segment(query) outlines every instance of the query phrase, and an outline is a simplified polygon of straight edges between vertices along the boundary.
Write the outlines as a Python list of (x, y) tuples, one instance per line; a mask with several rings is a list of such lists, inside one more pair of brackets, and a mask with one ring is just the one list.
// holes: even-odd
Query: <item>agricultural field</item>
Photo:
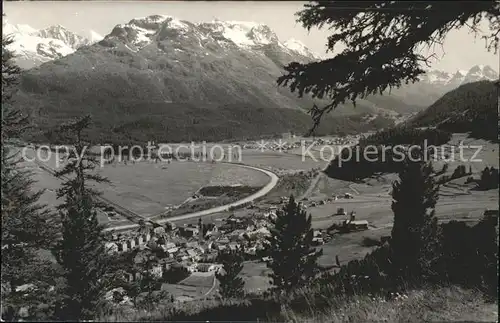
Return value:
[(269, 279), (268, 275), (270, 271), (267, 267), (266, 263), (258, 261), (249, 261), (244, 263), (244, 265), (240, 275), (243, 279), (245, 284), (244, 288), (247, 293), (258, 294), (263, 292), (270, 287)]
[(174, 284), (169, 284), (163, 283), (161, 289), (168, 292), (167, 293), (173, 296), (175, 300), (180, 301), (191, 301), (200, 297), (203, 297), (206, 293), (210, 291), (210, 288), (206, 288), (200, 287), (190, 286)]
[(24, 162), (23, 164), (33, 175), (32, 179), (34, 180), (33, 189), (36, 191), (43, 190), (43, 193), (40, 198), (40, 203), (44, 204), (48, 206), (53, 207), (60, 204), (62, 201), (58, 199), (56, 193), (59, 188), (61, 183), (60, 180), (49, 174), (45, 171), (32, 162)]
[(213, 286), (214, 282), (214, 277), (215, 277), (213, 272), (195, 272), (177, 284), (186, 286), (203, 287), (210, 288)]
[(316, 168), (322, 169), (328, 164), (325, 162), (320, 160), (316, 161), (310, 158), (301, 156), (297, 154), (282, 152), (265, 151), (263, 152), (247, 149), (249, 150), (243, 150), (242, 157), (242, 162), (248, 165), (266, 168), (273, 170), (300, 171), (307, 171)]
[[(233, 185), (237, 184), (255, 187), (264, 186), (269, 180), (268, 176), (258, 171), (229, 164), (205, 162), (189, 162), (173, 161), (168, 164), (143, 161), (134, 163), (113, 163), (99, 168), (95, 171), (110, 180), (111, 184), (102, 184), (96, 185), (97, 189), (102, 191), (104, 197), (128, 209), (141, 215), (146, 216), (163, 212), (165, 208), (183, 203), (202, 187), (209, 185)], [(40, 169), (35, 163), (30, 163), (36, 173), (37, 189), (47, 189), (47, 193), (42, 200), (50, 206), (55, 206), (57, 203), (54, 192), (59, 186), (59, 180)], [(45, 163), (54, 170), (57, 165), (55, 156)]]
[(203, 272), (194, 272), (188, 277), (177, 284), (162, 284), (161, 289), (167, 291), (171, 295), (178, 301), (192, 301), (201, 298), (209, 297), (215, 294), (217, 287), (217, 281), (215, 278), (214, 273), (210, 272), (207, 273)]
[[(366, 179), (362, 182), (356, 183), (334, 179), (322, 175), (307, 201), (321, 201), (336, 195), (352, 194), (353, 199), (340, 198), (336, 200), (325, 204), (307, 208), (307, 213), (312, 215), (312, 227), (316, 229), (327, 229), (335, 222), (344, 221), (348, 216), (332, 216), (339, 208), (343, 208), (347, 213), (354, 211), (357, 220), (367, 220), (369, 224), (369, 229), (365, 231), (334, 235), (332, 240), (321, 246), (323, 253), (319, 260), (320, 266), (331, 267), (336, 265), (335, 256), (339, 256), (339, 262), (343, 264), (350, 260), (362, 258), (365, 254), (371, 251), (374, 247), (365, 243), (366, 240), (378, 240), (383, 236), (390, 235), (393, 221), (393, 213), (391, 209), (391, 199), (392, 183), (399, 178), (396, 174), (383, 174)], [(439, 198), (436, 208), (436, 215), (439, 220), (445, 222), (453, 220), (476, 222), (480, 219), (486, 209), (498, 209), (498, 190), (479, 191), (474, 189), (475, 183), (467, 183), (466, 177), (454, 179), (440, 186)], [(471, 165), (473, 179), (479, 179), (481, 171), (486, 167), (498, 167), (498, 145), (484, 140), (476, 140), (461, 134), (454, 134), (452, 139), (443, 149), (449, 157), (454, 150), (456, 161), (448, 160), (449, 168), (445, 174), (450, 176), (458, 165), (465, 165), (468, 171)], [(463, 160), (460, 160), (458, 146), (462, 141), (465, 146), (470, 145), (481, 146), (481, 150), (475, 157), (478, 161), (470, 161), (477, 148), (463, 148)], [(445, 161), (438, 160), (432, 162), (436, 171), (440, 171)], [(258, 283), (258, 277), (248, 280)], [(442, 150), (438, 150), (440, 156)]]
[[(63, 202), (61, 199), (58, 199), (56, 193), (61, 184), (60, 180), (49, 174), (35, 164), (26, 162), (27, 168), (31, 170), (33, 174), (33, 178), (34, 182), (33, 187), (34, 191), (44, 191), (40, 197), (40, 203), (52, 209)], [(133, 223), (116, 213), (111, 216), (101, 210), (97, 210), (97, 216), (99, 223), (105, 227), (124, 225), (132, 224)]]
[[(325, 229), (329, 227), (335, 222), (345, 220), (347, 216), (332, 216), (339, 208), (343, 208), (348, 213), (355, 210), (357, 220), (368, 220), (370, 229), (366, 231), (335, 235), (333, 240), (322, 246), (324, 254), (318, 261), (323, 266), (335, 266), (335, 256), (338, 256), (341, 264), (353, 259), (361, 258), (374, 247), (363, 245), (363, 239), (368, 238), (378, 240), (383, 236), (390, 235), (393, 219), (393, 213), (391, 209), (391, 199), (392, 182), (398, 178), (396, 174), (387, 174), (368, 179), (361, 183), (353, 183), (329, 178), (325, 176), (320, 180), (310, 199), (314, 200), (323, 199), (327, 197), (349, 193), (353, 195), (354, 199), (341, 199), (322, 205), (308, 208), (307, 212), (311, 214), (313, 228), (320, 229)], [(474, 189), (475, 183), (466, 183), (466, 176), (446, 183), (440, 186), (439, 198), (435, 211), (438, 220), (445, 222), (453, 220), (476, 222), (480, 219), (486, 209), (498, 209), (498, 190), (479, 191)], [(449, 162), (448, 176), (459, 165), (466, 165), (467, 170), (472, 166), (473, 178), (478, 179), (483, 168), (487, 166), (498, 167), (498, 145), (489, 142), (471, 139), (459, 134), (455, 134), (450, 144), (458, 145), (460, 141), (464, 139), (464, 145), (483, 145), (482, 151), (475, 157), (482, 160), (477, 162), (472, 161), (468, 162), (459, 161)], [(475, 150), (467, 154), (468, 149), (464, 149), (464, 159), (470, 158)], [(434, 162), (435, 170), (439, 171), (443, 162)], [(458, 149), (456, 155), (458, 158)]]
[(236, 165), (187, 162), (174, 162), (165, 167), (160, 164), (152, 164), (145, 162), (137, 163), (133, 165), (125, 165), (121, 164), (101, 169), (100, 173), (109, 178), (112, 184), (105, 188), (104, 196), (130, 210), (142, 215), (147, 216), (161, 212), (167, 207), (180, 204), (195, 194), (201, 187), (209, 185), (231, 185), (238, 184), (252, 186), (264, 186), (267, 182), (267, 176), (257, 171), (240, 167)]
[[(439, 157), (437, 161), (433, 161), (434, 168), (437, 170), (441, 169), (446, 162), (450, 165), (445, 175), (451, 175), (456, 167), (459, 165), (464, 165), (468, 171), (471, 166), (473, 174), (479, 174), (486, 167), (499, 167), (499, 148), (498, 144), (484, 140), (471, 138), (464, 134), (453, 134), (452, 138), (443, 148), (439, 147), (438, 152)], [(459, 146), (461, 142), (464, 147), (462, 150), (462, 158), (460, 155), (460, 151)]]
[(364, 246), (362, 242), (364, 238), (368, 237), (379, 240), (383, 236), (390, 235), (390, 229), (385, 228), (380, 230), (371, 230), (360, 232), (355, 232), (348, 234), (334, 236), (332, 240), (320, 247), (323, 251), (323, 255), (319, 257), (318, 262), (319, 265), (326, 268), (330, 268), (336, 266), (336, 256), (338, 256), (340, 265), (347, 264), (349, 261), (362, 258), (375, 248), (371, 246)]
[(224, 164), (215, 164), (211, 176), (210, 181), (204, 186), (222, 186), (241, 185), (253, 187), (259, 187), (263, 186), (269, 182), (269, 177), (265, 174), (261, 172), (246, 168)]

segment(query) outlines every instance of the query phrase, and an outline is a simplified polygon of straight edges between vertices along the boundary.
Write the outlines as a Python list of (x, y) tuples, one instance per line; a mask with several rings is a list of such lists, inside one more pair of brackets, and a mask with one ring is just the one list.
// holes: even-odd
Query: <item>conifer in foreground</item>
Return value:
[(18, 291), (18, 287), (25, 284), (31, 284), (41, 291), (47, 290), (52, 282), (52, 267), (49, 262), (39, 258), (36, 253), (42, 248), (49, 248), (53, 238), (55, 225), (52, 221), (52, 214), (39, 201), (42, 191), (34, 191), (32, 173), (27, 170), (19, 153), (20, 149), (19, 140), (29, 123), (26, 115), (13, 106), (12, 94), (17, 90), (20, 68), (13, 63), (13, 53), (7, 49), (13, 40), (5, 36), (2, 40), (2, 96), (1, 157), (1, 182), (2, 192), (1, 196), (2, 226), (2, 263), (1, 267), (2, 297), (2, 318), (8, 321), (15, 320), (20, 308), (27, 308), (29, 315), (33, 315), (35, 307), (46, 299), (43, 292), (31, 292), (29, 296), (24, 292)]
[(244, 292), (243, 288), (244, 286), (244, 281), (239, 275), (243, 267), (243, 258), (242, 251), (239, 249), (235, 251), (225, 250), (219, 253), (217, 258), (217, 262), (223, 265), (224, 273), (217, 273), (216, 277), (219, 281), (220, 285), (219, 292), (222, 298), (226, 299), (239, 297), (243, 296)]
[(390, 245), (393, 275), (402, 279), (415, 279), (432, 274), (431, 269), (439, 257), (438, 247), (439, 243), (439, 229), (436, 217), (434, 215), (434, 209), (438, 199), (439, 187), (432, 176), (433, 168), (430, 163), (408, 161), (399, 174), (399, 180), (394, 182), (392, 194), (393, 199), (392, 208), (394, 215), (394, 224), (392, 229)]
[(57, 192), (58, 198), (64, 198), (64, 202), (59, 207), (63, 225), (62, 234), (62, 240), (55, 251), (56, 258), (64, 270), (65, 286), (63, 291), (64, 295), (57, 314), (58, 318), (66, 320), (75, 320), (90, 319), (94, 317), (102, 304), (104, 296), (106, 283), (105, 277), (107, 256), (101, 227), (98, 223), (96, 209), (98, 192), (88, 186), (88, 181), (101, 182), (108, 182), (104, 177), (91, 173), (98, 161), (88, 153), (89, 145), (83, 139), (84, 132), (90, 125), (91, 117), (87, 116), (65, 125), (59, 130), (66, 140), (72, 142), (74, 147), (66, 164), (61, 171), (57, 171), (57, 176), (66, 180)]
[(317, 259), (322, 254), (322, 250), (316, 250), (312, 247), (313, 231), (311, 228), (311, 219), (291, 195), (287, 205), (278, 213), (276, 218), (272, 220), (273, 227), (270, 235), (267, 239), (268, 247), (267, 254), (270, 259), (267, 264), (272, 271), (270, 275), (273, 287), (272, 291), (276, 294), (288, 294), (296, 289), (307, 285), (318, 272)]

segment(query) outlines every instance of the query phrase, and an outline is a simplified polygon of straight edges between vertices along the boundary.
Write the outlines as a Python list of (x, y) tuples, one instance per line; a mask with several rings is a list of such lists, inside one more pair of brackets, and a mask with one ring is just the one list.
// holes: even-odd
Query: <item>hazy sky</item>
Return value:
[[(53, 2), (45, 1), (35, 2), (31, 1), (9, 2), (2, 1), (4, 11), (10, 24), (27, 24), (34, 28), (39, 29), (58, 24), (84, 36), (89, 35), (89, 31), (93, 30), (103, 36), (109, 33), (115, 25), (125, 23), (135, 18), (156, 14), (168, 15), (193, 22), (211, 21), (215, 19), (224, 20), (253, 21), (266, 24), (274, 30), (280, 40), (284, 41), (290, 38), (298, 39), (313, 51), (320, 54), (324, 54), (328, 32), (324, 30), (312, 30), (309, 34), (296, 20), (294, 13), (301, 9), (304, 2), (286, 1), (253, 2), (249, 1), (241, 2), (221, 2), (143, 1), (75, 1)], [(438, 58), (432, 68), (453, 72), (459, 69), (466, 69), (478, 64), (491, 65), (495, 70), (499, 70), (499, 56), (486, 52), (484, 40), (476, 38), (465, 29), (451, 32), (444, 44), (444, 52), (440, 47), (435, 49)]]

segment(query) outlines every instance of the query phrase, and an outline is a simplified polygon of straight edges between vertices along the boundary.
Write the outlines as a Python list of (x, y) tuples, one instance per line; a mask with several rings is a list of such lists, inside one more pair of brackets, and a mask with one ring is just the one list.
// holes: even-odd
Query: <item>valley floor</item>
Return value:
[[(332, 179), (323, 174), (316, 176), (288, 176), (286, 171), (294, 174), (324, 168), (326, 164), (302, 158), (292, 152), (263, 152), (249, 149), (243, 151), (243, 164), (269, 169), (281, 176), (279, 184), (256, 204), (263, 211), (277, 206), (280, 197), (286, 197), (293, 193), (297, 197), (308, 198), (303, 202), (312, 218), (312, 227), (317, 230), (327, 229), (335, 222), (343, 221), (347, 216), (332, 216), (341, 207), (348, 213), (355, 210), (357, 220), (366, 220), (370, 223), (367, 231), (333, 235), (331, 240), (320, 246), (323, 250), (323, 255), (319, 260), (319, 264), (326, 267), (336, 267), (336, 255), (342, 265), (352, 260), (361, 258), (376, 247), (365, 244), (366, 240), (376, 241), (385, 236), (390, 235), (393, 218), (390, 193), (393, 181), (397, 179), (397, 175), (390, 174), (368, 179), (363, 184)], [(165, 172), (160, 165), (152, 163), (139, 163), (135, 165), (118, 165), (106, 171), (111, 174), (119, 173), (120, 181), (114, 181), (115, 190), (125, 190), (130, 186), (148, 196), (150, 192), (155, 193), (158, 201), (165, 203), (164, 197), (170, 193), (181, 200), (189, 196), (204, 184), (237, 183), (248, 185), (261, 185), (269, 180), (257, 172), (252, 173), (240, 167), (229, 167), (223, 168), (223, 164), (208, 164), (198, 165), (194, 163), (168, 164), (170, 168), (178, 167), (177, 172)], [(441, 186), (439, 199), (436, 209), (436, 215), (440, 221), (455, 220), (477, 222), (486, 209), (498, 209), (498, 190), (480, 191), (473, 190), (473, 184), (465, 184), (465, 178), (459, 178)], [(488, 142), (471, 140), (462, 135), (454, 135), (452, 142), (455, 146), (464, 139), (466, 144), (484, 146), (478, 157), (483, 161), (467, 163), (467, 170), (471, 164), (474, 178), (479, 178), (481, 170), (486, 166), (498, 167), (498, 146)], [(269, 287), (268, 269), (261, 260), (245, 262), (242, 274), (247, 292), (258, 294)], [(215, 213), (203, 217), (204, 223), (221, 224), (221, 220), (233, 214), (237, 217), (251, 217), (257, 210), (244, 208), (230, 212)], [(43, 177), (40, 182), (41, 187), (54, 190), (58, 184), (54, 179), (42, 173)], [(352, 199), (341, 199), (324, 202), (334, 195), (343, 196), (346, 192), (352, 194)], [(176, 220), (176, 225), (181, 226), (188, 223), (196, 224), (199, 218)], [(448, 171), (450, 175), (461, 162), (450, 162)], [(130, 204), (135, 199), (129, 198), (115, 201), (120, 204), (124, 201)], [(177, 183), (183, 182), (184, 186), (167, 184), (171, 178)], [(435, 163), (435, 170), (440, 169), (442, 163)], [(157, 187), (150, 181), (157, 179)], [(158, 174), (164, 176), (158, 180)]]

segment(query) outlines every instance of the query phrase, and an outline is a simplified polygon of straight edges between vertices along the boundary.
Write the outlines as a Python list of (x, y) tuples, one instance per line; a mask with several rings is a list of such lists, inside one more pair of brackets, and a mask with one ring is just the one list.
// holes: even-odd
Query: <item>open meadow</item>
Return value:
[(210, 185), (232, 185), (239, 184), (247, 186), (263, 186), (268, 180), (266, 176), (257, 171), (232, 165), (216, 163), (178, 162), (173, 161), (171, 164), (165, 165), (143, 162), (132, 165), (119, 164), (114, 166), (102, 168), (99, 172), (111, 181), (111, 185), (101, 188), (105, 191), (104, 196), (128, 209), (141, 215), (147, 216), (161, 212), (167, 207), (177, 205), (184, 202), (201, 188)]
[(316, 168), (323, 169), (327, 163), (320, 160), (316, 161), (306, 156), (304, 159), (301, 155), (284, 152), (267, 151), (261, 152), (257, 150), (249, 150), (243, 150), (242, 157), (242, 162), (245, 164), (274, 170), (297, 171), (307, 171)]
[[(392, 199), (390, 195), (393, 181), (398, 179), (397, 174), (386, 174), (368, 179), (361, 183), (355, 183), (333, 179), (323, 176), (311, 195), (310, 200), (319, 200), (334, 195), (352, 194), (354, 199), (340, 199), (326, 204), (308, 208), (307, 212), (311, 214), (313, 228), (320, 229), (325, 229), (329, 227), (335, 222), (344, 220), (348, 216), (332, 216), (339, 208), (343, 208), (348, 213), (352, 211), (356, 213), (356, 220), (368, 220), (370, 230), (337, 235), (329, 242), (322, 246), (324, 254), (319, 260), (320, 264), (327, 266), (335, 265), (335, 256), (338, 255), (341, 263), (362, 257), (374, 247), (363, 246), (363, 239), (368, 238), (378, 240), (383, 236), (390, 235), (393, 221), (393, 213), (391, 209)], [(478, 191), (474, 189), (475, 183), (466, 183), (466, 176), (448, 182), (440, 186), (439, 199), (434, 212), (440, 222), (455, 220), (477, 222), (482, 216), (484, 211), (488, 209), (498, 209), (499, 190)], [(476, 140), (461, 134), (454, 134), (449, 146), (455, 146), (456, 153), (455, 158), (459, 157), (458, 146), (462, 139), (464, 145), (474, 145), (483, 147), (475, 157), (478, 161), (470, 160), (477, 149), (463, 149), (464, 160), (448, 161), (449, 167), (446, 175), (451, 174), (458, 165), (466, 165), (467, 170), (472, 166), (473, 178), (479, 179), (481, 171), (486, 167), (498, 167), (498, 145), (484, 140)], [(433, 162), (436, 171), (441, 170), (443, 161)]]
[[(347, 213), (354, 211), (357, 220), (367, 220), (369, 224), (369, 230), (342, 234), (335, 234), (330, 241), (321, 246), (323, 254), (319, 259), (319, 265), (326, 267), (336, 267), (336, 255), (341, 265), (351, 260), (360, 259), (375, 248), (366, 241), (375, 241), (391, 234), (393, 215), (391, 208), (392, 197), (390, 196), (393, 182), (398, 179), (397, 174), (385, 174), (366, 179), (361, 183), (356, 183), (329, 178), (325, 174), (321, 177), (305, 203), (324, 200), (336, 195), (352, 194), (353, 199), (346, 199), (342, 198), (325, 204), (307, 208), (307, 213), (312, 215), (312, 228), (317, 229), (327, 229), (335, 222), (346, 220), (347, 216), (334, 215), (338, 208), (343, 208)], [(466, 183), (466, 176), (448, 182), (440, 186), (439, 198), (435, 211), (438, 220), (445, 222), (453, 220), (465, 221), (473, 223), (479, 221), (486, 209), (498, 209), (498, 190), (479, 191), (474, 189), (475, 183)], [(498, 167), (498, 145), (484, 140), (476, 140), (461, 134), (454, 134), (446, 149), (450, 150), (454, 145), (455, 159), (459, 157), (458, 146), (463, 139), (463, 145), (473, 145), (482, 147), (478, 154), (474, 157), (477, 161), (470, 161), (477, 148), (463, 149), (464, 160), (448, 161), (449, 167), (446, 174), (450, 175), (458, 165), (466, 165), (467, 171), (471, 165), (473, 178), (479, 179), (481, 171), (486, 167)], [(265, 276), (266, 266), (261, 262), (247, 262), (241, 275), (245, 278), (246, 289), (255, 292), (265, 289), (269, 285)], [(441, 170), (444, 161), (432, 162), (436, 171)], [(279, 166), (279, 158), (274, 161)]]
[(240, 274), (244, 281), (245, 286), (244, 286), (246, 293), (258, 294), (262, 293), (270, 287), (270, 279), (268, 276), (271, 271), (272, 270), (268, 269), (266, 263), (259, 261), (246, 261)]
[[(255, 187), (260, 187), (266, 184), (269, 180), (267, 176), (259, 171), (234, 165), (222, 163), (177, 161), (161, 163), (143, 161), (134, 163), (113, 163), (97, 169), (97, 173), (109, 179), (110, 183), (102, 183), (94, 187), (103, 192), (103, 196), (125, 208), (143, 216), (147, 216), (163, 212), (166, 208), (180, 204), (190, 197), (204, 186), (228, 185), (239, 185)], [(55, 190), (60, 186), (60, 181), (40, 168), (34, 163), (29, 163), (36, 174), (36, 189), (47, 189), (42, 201), (50, 206), (56, 206), (58, 202), (55, 197)], [(44, 163), (50, 167), (57, 170), (55, 156)]]
[(162, 284), (162, 290), (166, 291), (171, 295), (178, 301), (191, 301), (202, 298), (209, 297), (216, 291), (217, 285), (217, 280), (216, 280), (213, 272), (194, 272), (189, 276), (185, 279), (176, 284)]

